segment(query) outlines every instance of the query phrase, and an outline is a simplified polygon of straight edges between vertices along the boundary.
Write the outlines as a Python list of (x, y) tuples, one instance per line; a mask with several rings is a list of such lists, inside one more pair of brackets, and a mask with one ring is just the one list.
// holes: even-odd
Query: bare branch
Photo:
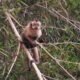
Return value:
[(18, 46), (15, 58), (14, 57), (13, 63), (12, 63), (10, 68), (8, 72), (6, 78), (5, 76), (5, 80), (7, 80), (7, 79), (9, 76), (12, 70), (12, 68), (13, 68), (16, 61), (18, 57), (20, 49), (20, 44), (19, 42)]
[[(51, 10), (41, 5), (37, 4), (34, 6), (37, 6), (46, 10), (51, 14), (55, 16), (56, 17), (59, 16), (61, 19), (67, 22), (71, 25), (75, 27), (74, 28), (79, 30), (80, 32), (80, 28), (78, 27), (70, 21), (71, 20), (65, 17), (53, 8)], [(54, 15), (58, 15), (56, 16)]]
[(10, 14), (9, 14), (12, 19), (20, 26), (22, 27), (23, 30), (23, 25), (22, 25)]
[(50, 58), (54, 60), (57, 64), (58, 65), (70, 76), (73, 80), (76, 80), (75, 77), (74, 77), (62, 66), (57, 59), (50, 54), (45, 48), (45, 46), (44, 48), (41, 44), (37, 43), (46, 53)]
[(21, 40), (22, 42), (22, 40), (19, 34), (14, 26), (15, 26), (12, 21), (9, 14), (6, 12), (4, 13), (6, 14), (8, 21), (9, 19), (10, 25), (11, 23), (11, 27), (12, 29), (19, 41)]
[(68, 19), (69, 16), (67, 11), (63, 6), (59, 0), (58, 2), (59, 4), (66, 15)]

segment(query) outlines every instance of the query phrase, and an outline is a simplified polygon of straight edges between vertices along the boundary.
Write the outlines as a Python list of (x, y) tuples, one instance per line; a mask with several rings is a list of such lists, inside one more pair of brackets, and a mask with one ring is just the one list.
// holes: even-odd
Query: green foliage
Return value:
[[(64, 67), (78, 80), (80, 79), (80, 57), (80, 32), (79, 28), (80, 22), (80, 1), (78, 0), (2, 0), (2, 2), (0, 2), (0, 80), (4, 80), (4, 79), (8, 72), (15, 56), (16, 51), (17, 47), (17, 40), (14, 34), (11, 29), (6, 17), (4, 13), (5, 10), (7, 10), (17, 19), (20, 24), (25, 25), (29, 22), (28, 21), (35, 19), (33, 18), (38, 18), (42, 23), (43, 36), (40, 38), (43, 39), (45, 48), (49, 51), (51, 55), (59, 60), (61, 60), (60, 63), (63, 67)], [(55, 61), (50, 58), (41, 48), (40, 51), (40, 59), (41, 63), (38, 66), (42, 73), (43, 73), (48, 76), (52, 77), (56, 80), (71, 80), (71, 78), (57, 65)], [(22, 50), (20, 50), (20, 54), (18, 57), (18, 59), (13, 68), (10, 75), (9, 76), (8, 80), (38, 80), (38, 79), (34, 70), (33, 68), (31, 73), (27, 70), (28, 68), (27, 58)], [(61, 17), (51, 10), (54, 9), (60, 13), (62, 15), (68, 19), (68, 18), (71, 20), (72, 24), (68, 23), (65, 19)], [(22, 27), (18, 25), (14, 22), (15, 24), (17, 29), (19, 32), (20, 34), (22, 31)], [(36, 5), (37, 3), (38, 5), (37, 7)], [(40, 4), (42, 7), (39, 6)], [(62, 6), (60, 4), (61, 2)], [(69, 15), (66, 15), (67, 14)]]
[[(69, 3), (68, 6), (68, 10), (70, 11), (71, 15), (73, 15), (76, 19), (80, 20), (80, 17), (78, 16), (80, 13), (79, 8), (80, 10), (80, 6), (78, 5), (80, 5), (80, 1), (78, 0), (69, 0), (68, 3)], [(75, 15), (74, 16), (74, 14), (75, 14)]]

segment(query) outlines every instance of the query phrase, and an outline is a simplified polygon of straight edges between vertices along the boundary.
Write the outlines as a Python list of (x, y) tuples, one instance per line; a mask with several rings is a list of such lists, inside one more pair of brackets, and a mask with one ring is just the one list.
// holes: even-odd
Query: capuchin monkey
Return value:
[[(39, 38), (41, 37), (42, 33), (41, 26), (41, 22), (38, 20), (34, 20), (28, 23), (28, 24), (24, 29), (22, 33), (22, 35), (23, 43), (30, 52), (31, 53), (34, 60), (36, 64), (39, 64), (40, 60), (39, 59), (39, 54), (38, 50), (37, 43), (36, 43)], [(30, 67), (32, 65), (29, 65), (29, 69)], [(29, 63), (30, 63), (30, 62), (29, 61)]]

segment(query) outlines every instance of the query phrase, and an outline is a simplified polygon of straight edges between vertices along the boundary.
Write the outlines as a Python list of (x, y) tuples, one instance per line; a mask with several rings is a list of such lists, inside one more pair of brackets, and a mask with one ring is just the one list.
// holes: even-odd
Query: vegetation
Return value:
[[(63, 67), (77, 80), (80, 80), (80, 1), (78, 0), (0, 0), (0, 80), (4, 80), (7, 74), (10, 69), (12, 63), (16, 55), (16, 52), (18, 44), (17, 40), (15, 36), (5, 15), (5, 11), (6, 11), (10, 12), (13, 17), (14, 25), (15, 23), (16, 27), (20, 34), (21, 34), (22, 31), (24, 27), (28, 22), (29, 21), (35, 19), (33, 18), (37, 18), (42, 22), (43, 30), (43, 34), (41, 38), (44, 42), (42, 45), (46, 48), (46, 49), (62, 66)], [(56, 80), (72, 80), (72, 79), (55, 61), (50, 58), (42, 48), (40, 48), (40, 57), (41, 62), (38, 66), (41, 72), (47, 76), (49, 76), (55, 79)], [(24, 50), (20, 50), (20, 53), (16, 62), (8, 78), (8, 80), (38, 80), (37, 76), (34, 70), (33, 69), (30, 73), (27, 69), (27, 55), (26, 57), (23, 51)], [(18, 22), (15, 22), (16, 21)]]

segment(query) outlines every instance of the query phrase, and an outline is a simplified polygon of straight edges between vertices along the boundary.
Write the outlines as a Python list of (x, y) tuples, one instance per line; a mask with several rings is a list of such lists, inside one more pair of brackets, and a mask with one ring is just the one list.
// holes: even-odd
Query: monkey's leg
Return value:
[[(32, 60), (32, 61), (28, 59), (28, 71), (31, 71), (32, 69), (32, 62), (34, 62), (34, 60)], [(33, 57), (32, 51), (33, 50), (29, 49), (30, 55)]]
[(32, 48), (32, 52), (34, 60), (36, 64), (39, 64), (40, 62), (39, 52), (37, 47), (33, 47), (35, 48)]

